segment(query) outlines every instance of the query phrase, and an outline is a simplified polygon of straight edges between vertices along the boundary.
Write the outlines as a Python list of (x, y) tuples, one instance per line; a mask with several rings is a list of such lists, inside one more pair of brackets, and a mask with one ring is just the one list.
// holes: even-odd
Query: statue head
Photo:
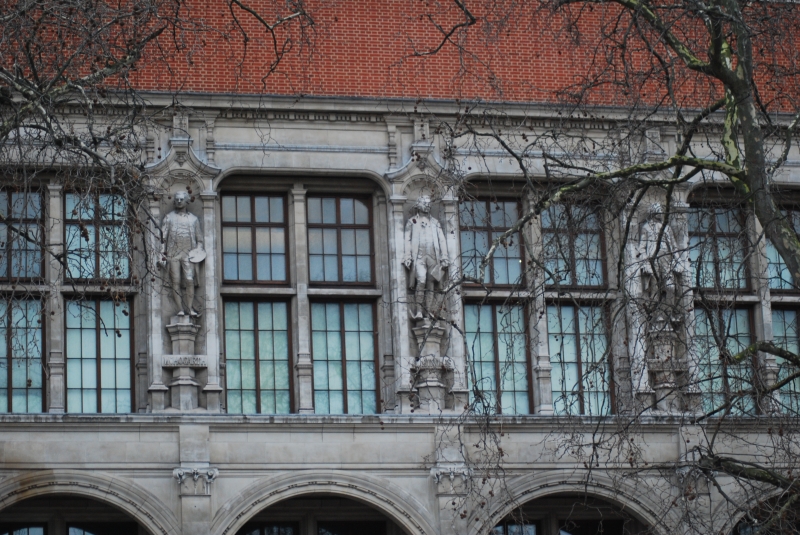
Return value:
[(431, 199), (428, 195), (424, 195), (419, 197), (414, 205), (414, 209), (419, 213), (426, 213), (426, 214), (430, 212)]
[(190, 198), (188, 192), (183, 191), (179, 191), (174, 194), (173, 203), (174, 207), (178, 209), (185, 208), (189, 202)]
[(648, 207), (646, 215), (646, 219), (656, 219), (661, 220), (663, 213), (663, 209), (661, 203), (655, 202)]

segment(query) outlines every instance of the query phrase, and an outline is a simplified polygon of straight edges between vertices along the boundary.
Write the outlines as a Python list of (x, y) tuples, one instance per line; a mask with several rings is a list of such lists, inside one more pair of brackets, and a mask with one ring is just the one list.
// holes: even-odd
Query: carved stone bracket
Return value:
[(210, 496), (211, 485), (218, 476), (219, 472), (217, 468), (206, 468), (202, 469), (192, 468), (177, 468), (173, 470), (173, 477), (178, 482), (180, 496)]
[(472, 476), (470, 469), (463, 464), (438, 465), (434, 466), (430, 471), (431, 477), (436, 488), (437, 495), (445, 495), (462, 496), (467, 494), (468, 490), (468, 484)]

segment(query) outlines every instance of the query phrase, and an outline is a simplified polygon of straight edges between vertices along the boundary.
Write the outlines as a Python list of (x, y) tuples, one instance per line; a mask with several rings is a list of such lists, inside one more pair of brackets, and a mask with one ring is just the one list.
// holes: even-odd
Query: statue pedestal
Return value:
[(208, 356), (194, 354), (195, 339), (199, 331), (199, 326), (192, 323), (190, 315), (184, 316), (173, 316), (166, 328), (171, 337), (173, 354), (162, 355), (162, 369), (172, 369), (172, 380), (168, 385), (170, 392), (171, 409), (176, 411), (185, 412), (201, 410), (198, 403), (198, 395), (199, 389), (202, 385), (196, 380), (196, 370), (208, 368)]
[(651, 375), (651, 382), (655, 395), (656, 401), (655, 406), (656, 410), (666, 412), (675, 412), (680, 410), (679, 404), (678, 387), (675, 376), (678, 339), (677, 333), (669, 326), (662, 326), (661, 328), (651, 330), (649, 334), (652, 354), (647, 360), (648, 369)]
[(413, 329), (419, 348), (419, 357), (412, 368), (413, 385), (412, 390), (416, 392), (419, 405), (416, 411), (428, 414), (438, 414), (445, 411), (446, 397), (448, 392), (447, 379), (448, 372), (452, 370), (452, 365), (449, 358), (440, 356), (441, 343), (445, 330), (441, 325), (425, 322)]

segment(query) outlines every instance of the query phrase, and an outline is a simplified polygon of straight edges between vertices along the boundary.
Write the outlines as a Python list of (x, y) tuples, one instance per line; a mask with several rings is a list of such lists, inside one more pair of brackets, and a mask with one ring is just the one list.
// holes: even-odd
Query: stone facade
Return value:
[[(475, 162), (466, 178), (478, 184), (490, 176), (503, 195), (524, 206), (527, 201), (512, 184), (516, 166), (498, 150), (479, 157), (442, 145), (425, 118), (373, 101), (334, 99), (227, 101), (221, 96), (184, 102), (187, 112), (151, 136), (146, 169), (154, 178), (150, 210), (158, 223), (169, 210), (176, 191), (189, 191), (194, 198), (188, 209), (199, 221), (206, 258), (199, 266), (195, 302), (199, 316), (179, 313), (160, 279), (131, 294), (131, 413), (87, 414), (72, 410), (68, 401), (66, 300), (71, 292), (55, 262), (47, 265), (47, 277), (63, 291), (48, 293), (49, 309), (62, 312), (46, 317), (46, 414), (0, 414), (0, 522), (49, 525), (48, 535), (61, 535), (70, 523), (136, 521), (140, 534), (233, 535), (254, 522), (284, 523), (310, 535), (330, 521), (384, 522), (385, 534), (484, 534), (519, 505), (532, 504), (529, 515), (544, 534), (555, 535), (570, 495), (589, 493), (614, 520), (622, 509), (635, 520), (626, 533), (649, 527), (659, 534), (684, 531), (678, 513), (663, 515), (663, 496), (680, 494), (680, 483), (653, 472), (646, 483), (662, 493), (642, 493), (620, 476), (627, 467), (610, 464), (589, 474), (576, 456), (556, 454), (549, 441), (567, 423), (575, 433), (591, 435), (599, 417), (587, 408), (585, 417), (567, 420), (555, 411), (547, 306), (560, 299), (556, 292), (534, 292), (524, 331), (526, 390), (518, 393), (530, 407), (494, 419), (503, 430), (504, 492), (480, 502), (469, 489), (477, 475), (464, 456), (481, 434), (480, 422), (461, 419), (471, 382), (464, 322), (465, 306), (474, 306), (486, 293), (473, 285), (451, 294), (425, 318), (414, 314), (405, 260), (405, 229), (419, 196), (433, 197), (431, 215), (441, 227), (447, 258), (444, 283), (457, 272), (463, 260), (459, 228), (459, 201), (440, 179), (447, 170), (443, 151), (463, 152), (464, 165)], [(577, 298), (621, 311), (607, 329), (618, 408), (654, 407), (643, 420), (641, 435), (649, 463), (677, 462), (685, 452), (685, 433), (698, 431), (680, 418), (697, 407), (698, 394), (691, 387), (698, 363), (686, 342), (692, 335), (692, 292), (674, 292), (682, 318), (664, 317), (658, 327), (637, 304), (621, 298), (624, 287), (639, 297), (647, 292), (633, 239), (623, 282), (608, 268), (601, 288), (576, 292)], [(289, 414), (255, 414), (231, 408), (232, 358), (226, 340), (227, 303), (284, 303), (288, 312)], [(354, 387), (364, 408), (374, 401), (375, 414), (320, 414), (321, 399), (334, 408), (335, 387), (321, 398), (314, 333), (334, 331), (316, 326), (318, 305), (367, 304), (372, 316), (350, 332), (371, 333), (374, 355), (359, 369), (375, 371), (376, 387)], [(250, 198), (255, 192), (283, 199), (285, 244), (286, 266), (285, 281), (274, 284), (238, 283), (225, 275), (223, 197)], [(362, 199), (369, 213), (366, 279), (329, 284), (311, 280), (316, 260), (309, 229), (328, 227), (309, 211), (309, 198)], [(772, 338), (769, 289), (754, 276), (751, 291), (737, 299), (752, 308), (754, 333), (760, 338)], [(63, 192), (55, 185), (48, 189), (48, 244), (63, 249)], [(686, 219), (693, 185), (679, 191), (669, 238), (684, 250), (689, 240)], [(704, 493), (718, 532), (730, 531), (741, 516), (724, 513), (724, 502), (713, 488)], [(602, 242), (604, 262), (619, 257), (623, 222), (615, 218)], [(523, 231), (528, 254), (540, 254), (545, 230), (539, 219)], [(800, 167), (792, 160), (780, 180), (800, 183)], [(764, 255), (748, 258), (751, 274), (766, 272)], [(492, 298), (513, 299), (513, 290), (500, 287)], [(638, 233), (647, 216), (643, 211), (630, 226)], [(453, 422), (460, 422), (462, 435), (453, 437)], [(754, 424), (746, 430), (757, 439), (761, 430)], [(782, 304), (792, 306), (796, 298), (784, 295)], [(435, 113), (453, 113), (444, 103)], [(664, 128), (664, 144), (674, 135)], [(259, 397), (263, 413), (270, 401)], [(274, 403), (283, 403), (276, 386)]]

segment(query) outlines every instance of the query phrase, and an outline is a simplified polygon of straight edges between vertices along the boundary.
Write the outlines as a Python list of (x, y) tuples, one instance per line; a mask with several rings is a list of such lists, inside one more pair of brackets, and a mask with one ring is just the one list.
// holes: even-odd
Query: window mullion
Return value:
[(575, 342), (576, 352), (576, 358), (578, 375), (577, 379), (578, 395), (580, 413), (581, 415), (585, 414), (585, 404), (583, 382), (583, 356), (581, 344), (580, 316), (581, 312), (581, 306), (575, 306), (575, 333), (576, 338)]
[(340, 310), (340, 329), (341, 337), (342, 359), (342, 381), (343, 403), (343, 409), (345, 414), (349, 414), (347, 383), (347, 365), (346, 342), (346, 335), (344, 309), (344, 303), (340, 302), (339, 301), (338, 306)]
[(496, 405), (495, 409), (498, 414), (502, 414), (501, 399), (502, 392), (501, 385), (501, 376), (499, 346), (499, 326), (497, 320), (497, 306), (493, 304), (490, 306), (492, 313), (493, 339), (494, 345), (495, 375), (496, 386), (495, 384)]
[(253, 307), (254, 311), (253, 316), (254, 338), (254, 346), (255, 372), (256, 408), (256, 413), (261, 414), (262, 410), (261, 404), (260, 363), (259, 328), (258, 329), (259, 321), (258, 314), (259, 302), (254, 302)]
[(101, 333), (101, 327), (102, 319), (100, 315), (100, 309), (101, 305), (99, 300), (95, 300), (95, 334), (96, 356), (96, 377), (97, 413), (102, 413), (102, 401), (101, 392), (102, 388), (101, 381), (101, 370), (102, 360), (100, 339)]

